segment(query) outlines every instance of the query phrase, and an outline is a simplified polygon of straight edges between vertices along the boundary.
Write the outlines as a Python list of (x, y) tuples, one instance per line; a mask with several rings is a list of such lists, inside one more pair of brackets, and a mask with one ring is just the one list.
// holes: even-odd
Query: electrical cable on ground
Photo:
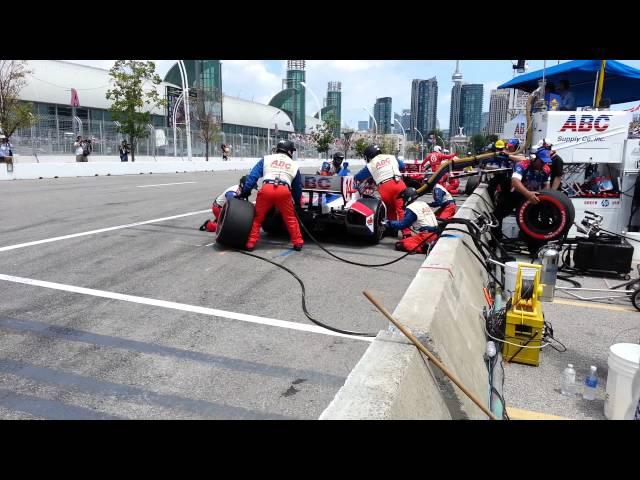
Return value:
[(307, 309), (306, 302), (306, 289), (304, 283), (296, 273), (284, 266), (266, 258), (244, 251), (235, 249), (235, 251), (244, 255), (259, 259), (276, 266), (284, 270), (294, 277), (298, 282), (302, 291), (302, 309), (306, 317), (315, 324), (321, 327), (338, 333), (356, 336), (373, 337), (377, 336), (377, 333), (369, 333), (345, 330), (330, 326), (318, 320), (311, 316)]

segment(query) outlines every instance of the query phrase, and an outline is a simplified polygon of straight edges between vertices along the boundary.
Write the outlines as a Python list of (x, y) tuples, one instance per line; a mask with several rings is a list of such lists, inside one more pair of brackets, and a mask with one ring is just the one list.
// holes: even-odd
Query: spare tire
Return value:
[(465, 192), (464, 190), (465, 195), (471, 195), (473, 192), (478, 186), (480, 182), (480, 175), (476, 175), (478, 176), (469, 176), (465, 185)]
[(529, 201), (524, 202), (516, 211), (516, 217), (518, 225), (522, 233), (531, 239), (545, 241), (550, 241), (558, 239), (565, 235), (569, 230), (573, 224), (575, 216), (575, 209), (571, 201), (564, 193), (554, 190), (544, 190), (538, 193), (539, 204), (533, 204)]
[(220, 213), (220, 217), (218, 221), (216, 242), (229, 247), (240, 249), (244, 249), (246, 245), (253, 221), (255, 208), (254, 204), (248, 201), (235, 198), (229, 198), (226, 202)]

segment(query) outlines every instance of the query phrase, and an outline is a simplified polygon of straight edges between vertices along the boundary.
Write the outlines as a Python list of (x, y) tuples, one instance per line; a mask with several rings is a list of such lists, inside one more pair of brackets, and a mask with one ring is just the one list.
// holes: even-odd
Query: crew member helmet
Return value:
[(297, 150), (293, 142), (289, 140), (280, 140), (277, 145), (276, 148), (276, 152), (279, 152), (287, 154), (288, 156), (292, 158), (293, 156), (293, 152)]
[(380, 147), (376, 144), (372, 144), (365, 148), (363, 154), (366, 162), (368, 162), (374, 158), (378, 155), (382, 153)]

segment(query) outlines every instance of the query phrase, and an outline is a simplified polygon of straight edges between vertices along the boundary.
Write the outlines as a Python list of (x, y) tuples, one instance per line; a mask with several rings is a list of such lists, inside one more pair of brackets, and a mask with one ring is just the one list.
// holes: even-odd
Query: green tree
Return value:
[(384, 154), (390, 154), (395, 155), (396, 151), (396, 149), (393, 141), (389, 138), (383, 137), (379, 143), (378, 144), (383, 155)]
[[(110, 110), (113, 120), (120, 123), (118, 131), (128, 136), (131, 149), (132, 161), (135, 161), (135, 153), (138, 139), (147, 137), (149, 133), (147, 126), (151, 121), (151, 110), (155, 107), (161, 108), (165, 103), (158, 93), (155, 87), (161, 83), (161, 79), (155, 72), (155, 63), (151, 61), (125, 60), (117, 60), (109, 73), (113, 80), (114, 87), (106, 92), (106, 99), (113, 101)], [(150, 83), (150, 88), (143, 88)]]
[(334, 140), (334, 136), (333, 134), (336, 127), (337, 122), (330, 119), (317, 127), (316, 131), (311, 134), (312, 139), (315, 143), (316, 150), (320, 153), (325, 153), (327, 157), (330, 148)]
[(35, 121), (32, 111), (32, 104), (20, 101), (18, 95), (27, 82), (25, 77), (32, 72), (26, 69), (26, 61), (22, 60), (0, 60), (0, 132), (8, 138), (19, 128), (30, 127)]
[(361, 158), (362, 158), (364, 154), (364, 150), (365, 150), (369, 143), (365, 138), (361, 137), (360, 136), (353, 144), (353, 149), (356, 157)]
[(481, 151), (483, 147), (485, 147), (487, 143), (485, 136), (481, 134), (474, 134), (471, 140), (472, 142), (473, 151), (477, 153)]
[(406, 149), (407, 155), (411, 155), (415, 157), (418, 153), (419, 152), (419, 148), (417, 144), (413, 143), (409, 145), (408, 145)]
[(494, 134), (490, 134), (490, 135), (485, 136), (486, 144), (497, 142), (495, 141), (499, 140), (499, 136)]

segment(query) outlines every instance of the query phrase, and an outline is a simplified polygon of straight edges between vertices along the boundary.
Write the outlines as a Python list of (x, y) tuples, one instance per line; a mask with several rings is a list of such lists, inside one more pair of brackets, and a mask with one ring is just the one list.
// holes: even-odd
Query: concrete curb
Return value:
[[(485, 305), (482, 289), (488, 276), (477, 260), (462, 243), (463, 241), (474, 249), (473, 242), (462, 233), (452, 231), (450, 237), (443, 236), (425, 261), (393, 313), (396, 318), (406, 326), (479, 398), (489, 403), (488, 373), (483, 356), (486, 346), (481, 307)], [(430, 367), (426, 358), (399, 333), (381, 332), (368, 349), (330, 405), (321, 415), (320, 419), (487, 419), (486, 415), (435, 367)], [(474, 218), (473, 209), (483, 212), (489, 210), (484, 201), (475, 195), (468, 198), (457, 214), (457, 218)], [(490, 203), (486, 187), (480, 186), (475, 191)], [(389, 343), (399, 335), (402, 339), (396, 339), (393, 348)], [(461, 224), (454, 227), (466, 230)]]

